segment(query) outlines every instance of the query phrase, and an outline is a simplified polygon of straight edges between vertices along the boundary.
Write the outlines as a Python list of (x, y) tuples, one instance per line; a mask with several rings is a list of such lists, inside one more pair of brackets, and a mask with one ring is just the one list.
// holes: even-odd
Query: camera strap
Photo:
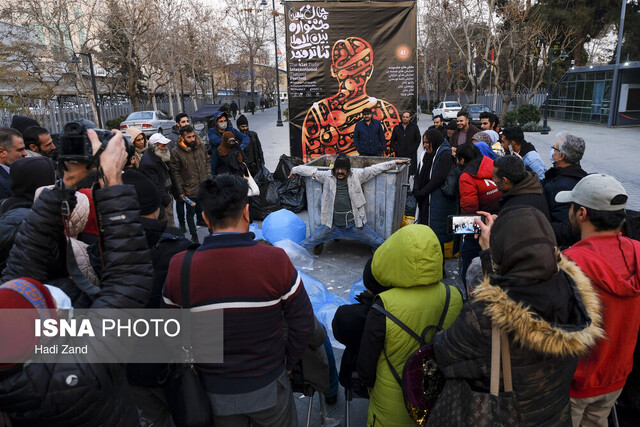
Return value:
[(62, 216), (65, 233), (67, 240), (66, 256), (68, 273), (70, 277), (76, 286), (93, 300), (100, 291), (100, 288), (91, 283), (81, 271), (77, 263), (73, 250), (70, 234), (69, 217), (70, 219), (71, 210), (68, 201), (62, 201)]

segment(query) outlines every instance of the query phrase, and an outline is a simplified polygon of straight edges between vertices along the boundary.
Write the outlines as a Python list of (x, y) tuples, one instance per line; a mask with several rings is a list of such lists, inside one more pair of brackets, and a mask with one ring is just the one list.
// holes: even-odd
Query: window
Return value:
[(128, 116), (126, 120), (128, 121), (133, 120), (152, 120), (153, 118), (153, 112), (149, 111), (144, 111), (142, 112), (136, 112), (132, 113)]

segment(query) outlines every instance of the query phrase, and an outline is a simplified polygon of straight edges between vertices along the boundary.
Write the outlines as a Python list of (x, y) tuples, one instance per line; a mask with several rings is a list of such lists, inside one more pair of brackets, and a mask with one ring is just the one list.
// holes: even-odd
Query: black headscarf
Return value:
[[(428, 172), (430, 170), (437, 151), (444, 141), (444, 137), (441, 132), (434, 128), (435, 129), (429, 129), (424, 133), (423, 138), (426, 137), (432, 148), (432, 152), (430, 153), (425, 152), (422, 163), (420, 175), (422, 180), (426, 178), (427, 180), (429, 179)], [(423, 175), (425, 172), (427, 175)]]

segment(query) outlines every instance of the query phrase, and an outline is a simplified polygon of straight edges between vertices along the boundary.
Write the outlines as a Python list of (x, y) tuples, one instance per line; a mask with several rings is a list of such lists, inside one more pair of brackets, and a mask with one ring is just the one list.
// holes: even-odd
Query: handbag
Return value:
[[(492, 332), (492, 346), (490, 392), (476, 390), (471, 387), (467, 380), (459, 378), (448, 379), (430, 415), (428, 426), (448, 427), (463, 426), (485, 427), (502, 426), (519, 426), (518, 407), (512, 385), (510, 353), (508, 340), (505, 333), (501, 333), (498, 326), (493, 325)], [(504, 391), (499, 393), (501, 353), (502, 355), (502, 368)]]
[(248, 195), (249, 197), (258, 196), (260, 195), (260, 190), (256, 182), (249, 171), (248, 167), (245, 163), (241, 163), (244, 167), (243, 173), (244, 177), (247, 181), (249, 186)]
[[(210, 401), (195, 367), (190, 340), (184, 333), (182, 346), (184, 359), (181, 364), (177, 364), (169, 375), (164, 387), (173, 422), (179, 427), (205, 427), (213, 425), (213, 421)], [(181, 282), (182, 320), (183, 330), (190, 331), (190, 310), (184, 310), (190, 308), (190, 292), (189, 285), (191, 260), (196, 249), (188, 249), (181, 265)]]
[(445, 284), (446, 292), (445, 304), (437, 325), (428, 325), (419, 335), (411, 329), (394, 315), (377, 304), (371, 306), (381, 312), (392, 321), (406, 332), (420, 344), (419, 348), (409, 356), (403, 367), (402, 378), (391, 363), (383, 346), (383, 350), (389, 369), (402, 390), (406, 408), (411, 418), (415, 421), (417, 425), (424, 426), (431, 415), (431, 411), (445, 383), (445, 377), (437, 367), (434, 348), (432, 342), (426, 343), (426, 334), (432, 331), (436, 333), (442, 330), (450, 303), (450, 287)]
[(441, 190), (446, 197), (453, 198), (457, 197), (459, 189), (459, 180), (462, 173), (458, 167), (455, 166), (450, 169), (444, 182), (441, 187)]

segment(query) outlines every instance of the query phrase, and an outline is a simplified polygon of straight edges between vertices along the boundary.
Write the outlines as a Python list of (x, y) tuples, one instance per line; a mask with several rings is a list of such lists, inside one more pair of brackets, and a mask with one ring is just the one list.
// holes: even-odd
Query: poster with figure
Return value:
[(307, 162), (323, 155), (343, 152), (352, 155), (357, 154), (353, 141), (353, 133), (356, 123), (362, 119), (362, 109), (372, 108), (374, 119), (381, 122), (386, 140), (390, 139), (392, 129), (399, 124), (402, 111), (416, 112), (417, 80), (416, 51), (416, 1), (401, 1), (395, 2), (373, 1), (316, 2), (292, 1), (285, 4), (286, 22), (286, 48), (287, 52), (290, 137), (291, 155), (301, 157)]

